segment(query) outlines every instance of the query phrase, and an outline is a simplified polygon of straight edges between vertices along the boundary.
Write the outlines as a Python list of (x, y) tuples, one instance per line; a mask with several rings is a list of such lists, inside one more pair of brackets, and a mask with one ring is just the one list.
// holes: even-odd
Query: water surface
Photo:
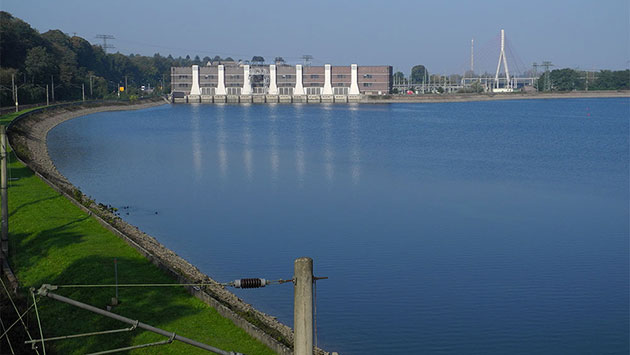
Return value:
[[(139, 111), (98, 113), (63, 123), (49, 133), (49, 151), (59, 170), (87, 194), (117, 207), (130, 206), (129, 215), (122, 216), (221, 282), (243, 277), (291, 278), (294, 258), (310, 255), (315, 261), (315, 275), (330, 277), (317, 283), (317, 321), (319, 346), (343, 354), (489, 354), (628, 353), (629, 309), (629, 99), (569, 99), (462, 103), (369, 105), (169, 105)], [(236, 292), (247, 301), (292, 326), (293, 287), (286, 285)]]

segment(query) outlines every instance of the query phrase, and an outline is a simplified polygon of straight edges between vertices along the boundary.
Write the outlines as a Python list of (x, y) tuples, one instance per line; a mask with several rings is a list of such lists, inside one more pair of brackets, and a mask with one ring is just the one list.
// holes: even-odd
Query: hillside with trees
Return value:
[(12, 90), (12, 79), (18, 89), (19, 104), (40, 103), (46, 101), (46, 86), (48, 86), (50, 100), (53, 101), (52, 85), (54, 85), (54, 101), (63, 101), (81, 99), (83, 86), (86, 99), (116, 97), (118, 85), (124, 85), (126, 77), (129, 88), (122, 96), (140, 96), (139, 87), (144, 85), (155, 89), (153, 95), (170, 92), (170, 66), (188, 66), (194, 64), (204, 64), (212, 60), (223, 60), (217, 56), (212, 59), (208, 57), (201, 59), (197, 56), (192, 60), (190, 56), (174, 58), (170, 55), (165, 57), (157, 53), (151, 57), (131, 54), (107, 53), (98, 45), (93, 45), (82, 37), (68, 35), (59, 30), (51, 30), (41, 34), (27, 23), (6, 12), (0, 12), (0, 103), (2, 107), (13, 105)]

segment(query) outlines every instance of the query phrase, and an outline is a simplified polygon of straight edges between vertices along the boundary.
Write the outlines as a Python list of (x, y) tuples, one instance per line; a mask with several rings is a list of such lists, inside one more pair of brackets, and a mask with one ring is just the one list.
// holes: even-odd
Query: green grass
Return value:
[[(140, 254), (39, 179), (31, 170), (21, 164), (11, 154), (10, 161), (9, 205), (10, 261), (24, 291), (31, 287), (37, 288), (43, 284), (108, 284), (114, 282), (114, 257), (118, 260), (119, 283), (173, 283), (174, 281)], [(247, 354), (274, 354), (271, 350), (248, 335), (229, 320), (222, 317), (214, 310), (179, 287), (167, 288), (119, 288), (120, 305), (113, 312), (228, 351), (235, 351)], [(103, 330), (124, 328), (128, 325), (43, 297), (38, 303), (45, 337), (66, 335)], [(54, 342), (53, 351), (64, 354), (80, 354), (164, 340), (161, 336), (140, 330), (130, 332), (96, 336)], [(114, 289), (91, 288), (87, 289), (58, 289), (57, 293), (103, 309), (114, 295)], [(207, 354), (207, 352), (179, 342), (136, 350), (133, 354)], [(5, 124), (17, 115), (0, 115), (0, 124)], [(39, 337), (37, 329), (30, 329), (35, 338)]]

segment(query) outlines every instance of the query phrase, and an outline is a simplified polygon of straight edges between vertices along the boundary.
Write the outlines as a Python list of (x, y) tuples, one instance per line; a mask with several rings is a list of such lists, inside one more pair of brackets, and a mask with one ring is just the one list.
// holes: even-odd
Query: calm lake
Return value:
[[(166, 105), (145, 110), (94, 114), (58, 125), (48, 136), (49, 152), (60, 172), (86, 194), (115, 207), (131, 206), (120, 215), (216, 279), (225, 282), (244, 277), (291, 279), (295, 257), (312, 256), (316, 275), (330, 278), (316, 283), (318, 346), (345, 355), (376, 354), (629, 354), (629, 99), (566, 99), (459, 103), (355, 105)], [(293, 326), (293, 286), (287, 284), (236, 292), (239, 298)]]

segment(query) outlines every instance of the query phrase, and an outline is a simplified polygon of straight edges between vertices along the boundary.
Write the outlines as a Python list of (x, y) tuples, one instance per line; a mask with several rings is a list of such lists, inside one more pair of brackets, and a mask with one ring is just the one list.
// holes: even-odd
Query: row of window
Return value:
[(215, 88), (211, 87), (202, 87), (201, 90), (201, 94), (204, 95), (214, 95), (215, 93)]
[(281, 87), (279, 88), (278, 88), (280, 96), (281, 95), (293, 95), (293, 92), (294, 88), (292, 87)]
[(226, 88), (227, 94), (230, 95), (241, 95), (241, 90), (243, 90), (239, 87), (228, 87), (230, 88)]
[(350, 88), (344, 87), (337, 87), (333, 88), (333, 93), (336, 95), (348, 95), (348, 89)]
[(309, 95), (320, 95), (321, 93), (321, 88), (317, 87), (308, 87), (310, 88), (306, 88), (306, 94)]
[[(226, 75), (226, 79), (240, 79), (242, 75), (236, 74)], [(186, 80), (192, 77), (191, 75), (178, 75), (177, 78), (181, 80)], [(287, 74), (283, 74), (280, 78), (286, 79), (290, 79), (295, 77), (295, 75)], [(204, 76), (205, 79), (216, 79), (216, 75), (209, 74)], [(317, 74), (310, 75), (310, 79), (317, 79), (321, 76)], [(342, 79), (348, 76), (343, 74), (338, 74), (335, 78)], [(373, 74), (364, 74), (363, 77), (368, 79), (373, 78)]]

